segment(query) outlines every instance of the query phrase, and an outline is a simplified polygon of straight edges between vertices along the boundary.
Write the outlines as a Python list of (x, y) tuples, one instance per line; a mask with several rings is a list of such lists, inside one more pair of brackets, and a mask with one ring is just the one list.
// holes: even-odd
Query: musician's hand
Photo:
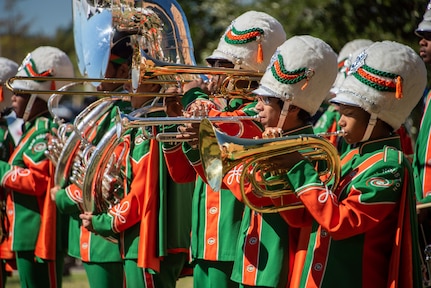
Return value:
[(187, 141), (190, 145), (191, 147), (195, 149), (198, 147), (199, 141), (199, 123), (188, 123), (186, 124), (178, 127), (178, 132), (180, 132), (180, 134), (176, 136), (176, 138), (182, 141)]
[(50, 190), (50, 194), (52, 201), (55, 201), (56, 195), (59, 190), (60, 190), (60, 186), (57, 185), (53, 187)]
[(187, 111), (184, 112), (184, 116), (187, 117), (203, 117), (208, 116), (209, 111), (216, 108), (216, 105), (211, 101), (207, 99), (198, 99), (189, 104), (188, 108), (187, 106)]
[(164, 104), (166, 114), (171, 117), (176, 117), (183, 116), (183, 107), (180, 101), (179, 97), (168, 97), (164, 99), (165, 103), (165, 106)]
[(182, 88), (183, 89), (183, 93), (185, 93), (191, 89), (197, 87), (201, 88), (202, 89), (204, 93), (209, 94), (208, 82), (207, 82), (202, 79), (195, 79), (197, 80), (193, 80), (184, 84)]
[(262, 133), (262, 138), (266, 139), (271, 138), (275, 138), (282, 137), (282, 132), (281, 128), (273, 127), (268, 127), (264, 129), (266, 130)]
[(82, 226), (87, 229), (87, 230), (91, 232), (96, 233), (93, 227), (92, 222), (92, 218), (93, 216), (91, 212), (84, 212), (84, 214), (80, 214), (79, 216), (82, 221)]

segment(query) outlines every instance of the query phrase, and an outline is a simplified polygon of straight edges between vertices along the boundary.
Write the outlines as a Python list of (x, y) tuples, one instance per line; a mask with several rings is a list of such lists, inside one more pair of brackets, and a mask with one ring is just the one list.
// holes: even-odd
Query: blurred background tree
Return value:
[(283, 25), (288, 37), (300, 34), (308, 34), (321, 38), (332, 46), (338, 52), (346, 42), (358, 38), (367, 38), (375, 41), (382, 40), (394, 40), (408, 45), (418, 51), (418, 37), (414, 35), (414, 30), (422, 19), (427, 3), (423, 0), (401, 0), (397, 1), (385, 0), (356, 0), (352, 1), (332, 0), (282, 0), (278, 1), (264, 0), (220, 0), (216, 1), (204, 0), (177, 0), (182, 6), (188, 18), (195, 49), (196, 58), (201, 62), (216, 46), (221, 35), (231, 20), (248, 10), (255, 10), (268, 13), (280, 21)]
[[(196, 58), (199, 64), (204, 64), (205, 57), (209, 55), (216, 46), (225, 29), (233, 19), (248, 10), (253, 10), (265, 12), (273, 16), (283, 24), (288, 37), (299, 34), (308, 34), (321, 38), (332, 46), (338, 52), (346, 42), (358, 38), (367, 38), (375, 41), (380, 40), (394, 40), (409, 45), (417, 51), (419, 38), (414, 34), (414, 30), (421, 20), (427, 4), (425, 0), (400, 0), (396, 1), (386, 0), (356, 0), (352, 1), (332, 0), (281, 0), (277, 1), (265, 0), (178, 0), (187, 16), (194, 45)], [(27, 0), (16, 0), (14, 1), (2, 1), (2, 13), (0, 17), (0, 55), (17, 61), (21, 60), (26, 53), (41, 45), (53, 45), (62, 49), (74, 58), (73, 28), (71, 22), (69, 28), (59, 29), (53, 38), (41, 35), (30, 35), (28, 31), (31, 23), (23, 17), (16, 7), (18, 2)]]
[[(424, 15), (428, 0), (355, 0), (351, 1), (335, 0), (281, 0), (277, 1), (267, 0), (177, 0), (184, 10), (188, 20), (195, 50), (195, 56), (198, 64), (205, 65), (205, 59), (216, 47), (221, 35), (233, 19), (246, 11), (251, 10), (266, 12), (280, 21), (283, 25), (288, 37), (300, 34), (309, 34), (320, 38), (330, 44), (337, 53), (348, 41), (359, 38), (366, 38), (374, 41), (393, 40), (411, 46), (415, 51), (419, 51), (418, 38), (413, 32)], [(16, 8), (17, 3), (23, 0), (2, 1), (0, 5), (2, 12), (0, 16), (0, 55), (20, 62), (28, 51), (32, 50), (41, 45), (52, 45), (58, 47), (70, 55), (72, 61), (77, 62), (73, 39), (73, 28), (71, 22), (69, 28), (57, 30), (55, 36), (32, 35), (28, 33), (30, 25)], [(413, 116), (413, 122), (417, 123), (421, 112), (419, 107), (417, 116)], [(412, 124), (413, 130), (418, 124)], [(410, 132), (415, 135), (415, 130)], [(77, 68), (77, 75), (80, 75)]]

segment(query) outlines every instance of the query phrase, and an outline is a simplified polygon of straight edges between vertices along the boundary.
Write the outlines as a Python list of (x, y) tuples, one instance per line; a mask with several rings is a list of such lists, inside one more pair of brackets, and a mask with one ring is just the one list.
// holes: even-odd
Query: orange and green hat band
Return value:
[[(388, 92), (397, 92), (397, 83), (400, 78), (398, 75), (392, 73), (384, 72), (375, 69), (364, 64), (353, 73), (352, 72), (353, 76), (361, 82), (379, 91)], [(384, 79), (380, 77), (388, 78), (391, 80)]]
[(234, 26), (232, 26), (232, 28), (226, 33), (225, 37), (225, 41), (230, 44), (244, 44), (249, 43), (253, 41), (255, 41), (264, 34), (264, 30), (259, 28), (253, 28), (242, 31), (236, 30)]
[[(47, 77), (52, 76), (52, 71), (50, 70), (45, 71), (41, 73), (38, 72), (35, 64), (33, 60), (33, 59), (30, 58), (27, 62), (24, 67), (24, 69), (27, 75), (33, 77)], [(34, 81), (39, 82), (44, 82), (46, 81), (36, 80)]]
[(338, 63), (338, 71), (341, 71), (342, 67), (343, 68), (345, 64), (345, 61), (349, 58), (345, 58), (339, 62)]
[(281, 54), (279, 54), (276, 61), (275, 61), (271, 67), (271, 70), (273, 75), (275, 79), (281, 83), (286, 84), (295, 84), (305, 79), (307, 79), (307, 74), (306, 72), (310, 69), (304, 68), (300, 68), (292, 71), (288, 71), (284, 66), (284, 63), (283, 58)]

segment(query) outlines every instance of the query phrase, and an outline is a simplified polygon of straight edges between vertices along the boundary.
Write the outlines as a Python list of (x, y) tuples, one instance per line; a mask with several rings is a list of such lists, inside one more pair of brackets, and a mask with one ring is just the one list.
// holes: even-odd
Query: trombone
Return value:
[[(263, 73), (249, 70), (242, 70), (230, 68), (224, 68), (202, 67), (190, 65), (175, 65), (171, 64), (167, 65), (157, 62), (158, 66), (154, 66), (153, 60), (146, 60), (146, 63), (153, 63), (146, 67), (141, 67), (138, 72), (139, 74), (139, 84), (180, 85), (194, 79), (186, 79), (180, 76), (189, 75), (202, 76), (200, 75), (217, 76), (223, 76), (226, 78), (218, 84), (217, 91), (209, 96), (213, 98), (246, 98), (254, 88), (251, 83), (260, 81)], [(111, 78), (78, 78), (56, 77), (38, 77), (15, 76), (8, 79), (5, 83), (6, 87), (15, 94), (34, 94), (34, 90), (18, 88), (13, 88), (13, 82), (22, 80), (45, 81), (61, 81), (80, 84), (108, 83), (127, 84), (132, 84), (133, 79)], [(37, 94), (55, 94), (59, 93), (63, 95), (78, 95), (97, 96), (101, 97), (106, 96), (124, 96), (124, 92), (100, 91), (76, 91), (44, 90), (38, 90)], [(157, 92), (158, 93), (146, 92), (133, 92), (128, 95), (132, 97), (165, 97), (182, 96), (177, 93)], [(241, 82), (249, 82), (245, 87), (239, 87), (237, 84)], [(167, 76), (173, 76), (175, 79), (167, 79)]]
[[(16, 81), (26, 80), (39, 81), (63, 81), (71, 83), (75, 85), (80, 84), (84, 85), (89, 84), (100, 83), (127, 84), (131, 83), (131, 79), (119, 78), (77, 78), (55, 77), (38, 77), (15, 76), (8, 79), (5, 83), (6, 87), (15, 94), (32, 94), (36, 92), (35, 90), (16, 88), (13, 87), (13, 82)], [(126, 93), (122, 92), (108, 91), (90, 91), (68, 90), (63, 91), (61, 88), (58, 90), (37, 90), (37, 94), (56, 94), (69, 95), (92, 96), (104, 97), (109, 96), (119, 96), (124, 97)], [(140, 96), (151, 97), (162, 96), (169, 97), (176, 96), (179, 94), (171, 93), (166, 93), (161, 95), (160, 93), (140, 93), (127, 93), (131, 96)], [(173, 81), (153, 79), (149, 79), (144, 83), (153, 84), (177, 84), (179, 81)]]

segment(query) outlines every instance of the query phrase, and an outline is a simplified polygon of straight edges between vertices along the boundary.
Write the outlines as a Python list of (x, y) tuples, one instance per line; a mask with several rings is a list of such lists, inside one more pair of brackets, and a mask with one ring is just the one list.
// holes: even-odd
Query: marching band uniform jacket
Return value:
[(182, 184), (173, 183), (168, 174), (165, 166), (161, 149), (162, 144), (154, 140), (145, 139), (141, 128), (128, 131), (124, 138), (124, 144), (128, 149), (124, 165), (126, 173), (124, 177), (124, 196), (119, 203), (111, 207), (107, 212), (94, 216), (92, 222), (94, 228), (101, 236), (114, 236), (120, 233), (121, 251), (124, 259), (137, 259), (138, 266), (151, 271), (160, 271), (160, 260), (169, 253), (188, 253), (190, 238), (190, 213), (191, 197), (193, 190), (193, 182)]
[(11, 224), (9, 236), (11, 240), (13, 251), (35, 251), (35, 255), (42, 259), (55, 260), (56, 251), (61, 251), (65, 239), (56, 239), (61, 233), (62, 225), (57, 225), (56, 207), (54, 202), (50, 200), (51, 177), (53, 169), (49, 159), (45, 156), (48, 136), (53, 133), (53, 129), (57, 127), (56, 123), (50, 119), (49, 114), (44, 117), (39, 117), (32, 121), (26, 122), (21, 140), (11, 156), (8, 162), (0, 161), (1, 186), (13, 190), (7, 200), (8, 213)]
[(429, 92), (427, 96), (425, 109), (423, 114), (417, 139), (416, 140), (416, 147), (412, 165), (414, 174), (414, 178), (417, 201), (421, 203), (426, 203), (431, 202), (431, 180), (431, 135), (430, 131), (431, 123), (431, 109), (430, 105), (431, 97), (431, 92)]
[[(1, 211), (0, 212), (2, 215), (0, 219), (2, 227), (2, 233), (3, 241), (0, 245), (0, 259), (4, 259), (9, 260), (14, 259), (15, 256), (11, 249), (12, 247), (11, 237), (9, 237), (9, 224), (10, 222), (7, 215), (8, 209), (13, 207), (6, 207), (7, 200), (11, 195), (6, 188), (0, 186), (0, 207)], [(8, 124), (6, 119), (0, 117), (0, 160), (4, 161), (8, 161), (9, 158), (13, 151), (15, 146), (14, 141), (11, 135), (8, 130)], [(7, 270), (10, 270), (14, 267), (7, 267)], [(9, 199), (9, 203), (11, 203), (11, 199)], [(6, 275), (2, 275), (2, 277), (6, 277)]]
[[(408, 162), (400, 150), (400, 140), (398, 136), (362, 143), (344, 154), (341, 160), (341, 180), (338, 186), (332, 189), (323, 184), (313, 166), (306, 160), (297, 163), (287, 174), (287, 179), (305, 208), (279, 212), (291, 227), (303, 227), (312, 225), (307, 254), (305, 258), (297, 257), (294, 264), (303, 268), (293, 275), (291, 287), (338, 287), (344, 284), (353, 287), (421, 287), (420, 272), (417, 254), (417, 226), (411, 179), (411, 170)], [(285, 201), (293, 201), (286, 196)]]

